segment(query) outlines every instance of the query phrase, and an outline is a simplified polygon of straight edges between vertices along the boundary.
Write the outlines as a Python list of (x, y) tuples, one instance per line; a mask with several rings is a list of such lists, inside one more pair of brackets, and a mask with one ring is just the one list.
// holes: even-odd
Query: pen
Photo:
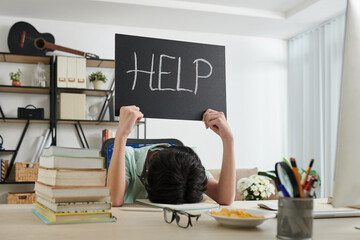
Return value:
[(314, 161), (314, 159), (311, 159), (309, 166), (306, 172), (305, 176), (303, 180), (302, 184), (304, 187), (306, 183), (311, 169)]
[(312, 183), (312, 181), (314, 178), (314, 176), (312, 176), (309, 181), (308, 180), (304, 187), (304, 196), (306, 197), (310, 197), (309, 195), (309, 191), (311, 187)]
[(309, 197), (313, 197), (315, 193), (315, 188), (316, 188), (318, 184), (318, 180), (316, 179), (312, 179), (311, 182), (311, 186), (309, 192)]
[(292, 170), (296, 180), (298, 186), (299, 192), (299, 197), (302, 198), (304, 197), (304, 194), (302, 186), (300, 180), (300, 175), (299, 175), (296, 163), (295, 158), (291, 158), (290, 161), (291, 159)]
[(284, 197), (290, 197), (289, 193), (288, 193), (283, 184), (281, 184), (280, 183), (279, 188), (282, 193)]

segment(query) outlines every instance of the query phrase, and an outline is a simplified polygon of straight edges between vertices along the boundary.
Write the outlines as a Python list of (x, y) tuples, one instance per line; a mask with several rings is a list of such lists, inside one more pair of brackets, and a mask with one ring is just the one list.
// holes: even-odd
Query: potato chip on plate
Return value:
[(271, 212), (249, 209), (235, 209), (221, 208), (222, 209), (204, 211), (206, 212), (204, 213), (214, 218), (216, 221), (225, 226), (234, 227), (252, 228), (257, 226), (261, 224), (268, 219), (275, 218), (275, 214)]

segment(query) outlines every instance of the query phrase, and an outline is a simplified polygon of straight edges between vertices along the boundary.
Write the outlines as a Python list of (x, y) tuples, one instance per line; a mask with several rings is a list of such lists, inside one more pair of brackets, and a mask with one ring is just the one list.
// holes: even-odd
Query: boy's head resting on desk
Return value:
[[(205, 170), (199, 158), (191, 148), (176, 146), (159, 149), (147, 152), (147, 158), (141, 153), (141, 165), (145, 161), (140, 179), (144, 184), (136, 184), (136, 190), (134, 190), (134, 183), (138, 181), (138, 171), (135, 171), (133, 167), (126, 165), (126, 142), (136, 123), (141, 120), (144, 116), (139, 107), (133, 105), (131, 106), (124, 106), (120, 108), (119, 122), (114, 143), (113, 153), (108, 171), (107, 182), (110, 192), (113, 206), (122, 206), (126, 201), (131, 202), (138, 196), (145, 196), (146, 190), (150, 201), (161, 203), (171, 203), (175, 204), (188, 203), (194, 203), (202, 200), (203, 193), (220, 204), (229, 205), (234, 201), (236, 184), (235, 158), (234, 149), (234, 139), (224, 113), (211, 109), (207, 109), (203, 115), (202, 121), (203, 121), (206, 129), (210, 129), (222, 139), (223, 153), (222, 165), (219, 178), (221, 181), (214, 180)], [(136, 162), (134, 154), (131, 159)], [(129, 182), (131, 185), (129, 189)]]
[(173, 146), (167, 147), (165, 146), (153, 152), (149, 152), (148, 157), (146, 160), (143, 173), (143, 177), (146, 189), (148, 193), (149, 200), (153, 202), (174, 204), (191, 203), (200, 202), (206, 189), (207, 181), (205, 170), (198, 156), (191, 148), (183, 146)]

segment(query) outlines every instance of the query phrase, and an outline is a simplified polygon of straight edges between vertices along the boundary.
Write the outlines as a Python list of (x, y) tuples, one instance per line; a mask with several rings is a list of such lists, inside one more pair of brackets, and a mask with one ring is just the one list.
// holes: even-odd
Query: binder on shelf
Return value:
[(77, 58), (76, 61), (77, 61), (76, 64), (77, 68), (76, 72), (77, 76), (76, 78), (77, 84), (77, 88), (81, 88), (85, 89), (86, 87), (86, 59), (84, 58)]
[(67, 57), (59, 56), (57, 58), (57, 87), (63, 87), (63, 88), (67, 87)]
[(77, 58), (71, 57), (67, 57), (67, 87), (70, 88), (76, 88), (77, 86), (77, 80), (76, 82), (77, 76)]

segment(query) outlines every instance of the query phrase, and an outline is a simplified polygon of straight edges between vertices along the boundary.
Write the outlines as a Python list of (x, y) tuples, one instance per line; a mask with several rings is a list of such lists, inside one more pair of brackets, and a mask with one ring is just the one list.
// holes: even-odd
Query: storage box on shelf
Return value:
[(38, 175), (39, 163), (23, 162), (16, 162), (15, 165), (15, 181), (18, 182), (33, 182), (37, 180)]
[(10, 204), (31, 204), (36, 202), (36, 197), (35, 192), (8, 192), (7, 197), (7, 203)]

